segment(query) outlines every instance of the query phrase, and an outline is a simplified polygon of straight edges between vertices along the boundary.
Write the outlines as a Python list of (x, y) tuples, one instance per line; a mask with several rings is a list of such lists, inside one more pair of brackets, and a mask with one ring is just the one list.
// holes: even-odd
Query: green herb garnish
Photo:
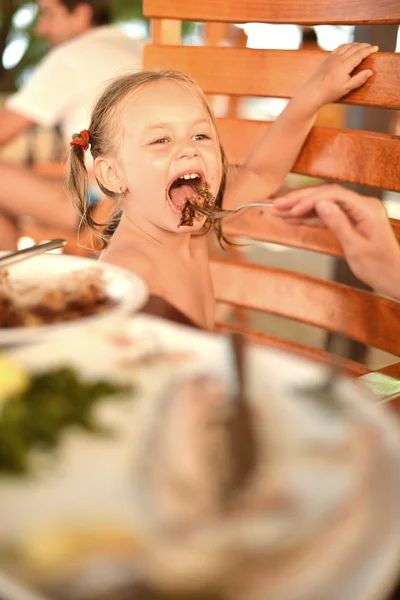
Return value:
[(60, 368), (48, 372), (33, 375), (27, 388), (23, 391), (6, 399), (0, 409), (0, 474), (23, 474), (29, 471), (29, 455), (32, 450), (54, 450), (58, 445), (62, 433), (74, 426), (98, 434), (104, 433), (104, 427), (95, 421), (93, 408), (102, 398), (122, 397), (122, 393), (130, 390), (130, 388), (102, 380), (94, 382), (83, 381), (72, 368)]

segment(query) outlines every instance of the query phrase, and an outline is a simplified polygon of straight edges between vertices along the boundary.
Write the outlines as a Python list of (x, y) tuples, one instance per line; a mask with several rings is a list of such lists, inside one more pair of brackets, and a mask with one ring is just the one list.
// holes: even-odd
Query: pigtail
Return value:
[(88, 132), (84, 131), (78, 134), (73, 134), (70, 144), (70, 150), (67, 165), (67, 180), (66, 185), (73, 204), (79, 214), (80, 220), (79, 228), (84, 227), (95, 228), (90, 215), (88, 200), (88, 173), (85, 164), (84, 152), (88, 149), (89, 140), (89, 136)]
[[(100, 251), (106, 247), (120, 220), (121, 216), (121, 212), (120, 205), (116, 206), (106, 223), (98, 223), (92, 217), (92, 208), (88, 200), (89, 196), (88, 191), (88, 174), (85, 163), (85, 151), (88, 150), (90, 142), (93, 151), (94, 136), (90, 136), (89, 131), (85, 130), (77, 134), (73, 134), (72, 138), (67, 167), (67, 189), (80, 218), (79, 229), (91, 229), (100, 242)], [(97, 182), (101, 190), (108, 196), (115, 196), (111, 192), (103, 187), (100, 182)]]
[(101, 242), (101, 250), (107, 247), (111, 238), (120, 222), (122, 215), (122, 211), (119, 205), (117, 205), (112, 212), (109, 218), (106, 223), (102, 224), (103, 229), (101, 231), (97, 231), (97, 234)]

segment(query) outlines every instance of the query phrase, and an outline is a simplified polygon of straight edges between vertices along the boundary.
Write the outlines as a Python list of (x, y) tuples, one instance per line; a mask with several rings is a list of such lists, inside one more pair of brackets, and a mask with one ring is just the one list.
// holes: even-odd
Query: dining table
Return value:
[[(179, 325), (199, 330), (203, 329), (199, 325), (182, 312), (162, 298), (154, 295), (149, 297), (146, 303), (139, 312), (139, 314), (154, 316)], [(400, 363), (379, 369), (373, 372), (392, 377), (400, 381)], [(387, 403), (388, 409), (396, 414), (400, 420), (400, 392), (399, 396), (391, 398)], [(400, 566), (399, 569), (399, 580), (398, 584), (391, 595), (386, 600), (400, 600)], [(0, 600), (8, 600), (8, 598), (0, 596)], [(358, 600), (358, 598), (353, 599)]]
[[(201, 329), (199, 325), (194, 322), (187, 316), (162, 298), (157, 296), (150, 296), (146, 304), (140, 311), (141, 313), (160, 317), (179, 324), (199, 329)], [(386, 366), (372, 372), (378, 373), (400, 380), (400, 361), (395, 364)], [(387, 401), (388, 409), (400, 419), (400, 391), (398, 397), (392, 397), (388, 403)], [(400, 600), (400, 565), (399, 567), (399, 581), (392, 594), (387, 600)]]

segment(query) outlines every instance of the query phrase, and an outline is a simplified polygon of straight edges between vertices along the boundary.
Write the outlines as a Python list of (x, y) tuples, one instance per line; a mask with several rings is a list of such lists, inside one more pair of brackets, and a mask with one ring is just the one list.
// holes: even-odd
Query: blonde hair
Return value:
[[(223, 172), (219, 191), (216, 200), (216, 206), (221, 207), (223, 194), (225, 188), (228, 165), (225, 154), (219, 142), (215, 119), (202, 90), (195, 81), (182, 72), (170, 71), (145, 71), (132, 73), (118, 77), (111, 82), (98, 100), (93, 110), (89, 130), (89, 139), (90, 151), (94, 161), (98, 156), (111, 155), (116, 152), (115, 141), (119, 139), (116, 133), (116, 119), (124, 101), (133, 93), (145, 86), (162, 81), (171, 81), (179, 84), (192, 92), (201, 104), (209, 118), (216, 135), (220, 152)], [(121, 217), (121, 211), (118, 201), (120, 194), (108, 190), (96, 179), (99, 186), (103, 193), (117, 201), (115, 208), (107, 223), (97, 223), (92, 219), (91, 212), (88, 208), (87, 196), (88, 192), (88, 175), (85, 164), (84, 155), (85, 138), (82, 133), (73, 135), (73, 139), (77, 144), (71, 145), (68, 162), (67, 187), (73, 202), (81, 218), (81, 225), (92, 229), (101, 241), (101, 249), (106, 247)], [(214, 224), (219, 242), (226, 241), (222, 233), (220, 220), (212, 223), (206, 221), (205, 228), (206, 234)]]

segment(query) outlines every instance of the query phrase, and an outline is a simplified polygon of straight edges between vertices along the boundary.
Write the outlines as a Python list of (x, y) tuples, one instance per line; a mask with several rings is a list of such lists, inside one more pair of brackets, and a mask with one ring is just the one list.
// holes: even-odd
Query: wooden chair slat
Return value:
[[(255, 343), (265, 345), (299, 355), (323, 364), (329, 364), (333, 358), (329, 352), (300, 344), (294, 341), (281, 338), (268, 334), (256, 331), (246, 327), (225, 323), (217, 323), (216, 330), (221, 333), (230, 333), (234, 332), (243, 334), (246, 338)], [(359, 363), (346, 358), (343, 365), (344, 371), (349, 375), (356, 377), (363, 375), (369, 372), (367, 368)]]
[(400, 6), (397, 0), (338, 0), (304, 0), (300, 2), (293, 0), (204, 0), (198, 2), (182, 2), (182, 0), (143, 0), (143, 14), (148, 17), (171, 18), (198, 21), (216, 21), (236, 23), (254, 22), (275, 23), (290, 23), (310, 25), (317, 24), (349, 24), (392, 23), (400, 22)]
[[(228, 36), (228, 24), (224, 22), (207, 22), (204, 27), (204, 44), (207, 46), (218, 46), (224, 43)], [(246, 47), (245, 43), (242, 47)]]
[[(376, 370), (376, 372), (398, 379), (400, 379), (400, 362), (396, 362), (396, 363), (391, 364)], [(398, 402), (400, 406), (400, 392), (399, 394)]]
[[(322, 178), (373, 186), (395, 191), (400, 191), (400, 136), (369, 132), (322, 127), (314, 127), (306, 142), (292, 172)], [(271, 125), (270, 122), (222, 118), (218, 120), (218, 128), (222, 145), (226, 151), (230, 164), (242, 164), (255, 144), (261, 139)]]
[[(225, 236), (233, 241), (238, 238), (246, 238), (253, 240), (278, 244), (326, 254), (337, 257), (344, 257), (342, 249), (336, 237), (328, 230), (303, 226), (299, 227), (287, 224), (271, 215), (268, 208), (250, 208), (224, 221), (223, 230)], [(391, 218), (392, 229), (400, 244), (400, 221)]]
[(180, 20), (153, 19), (151, 25), (151, 35), (153, 44), (181, 44), (182, 25)]
[[(290, 98), (315, 70), (328, 54), (322, 51), (292, 50), (258, 50), (246, 48), (204, 47), (149, 45), (144, 48), (144, 69), (171, 69), (180, 70), (192, 76), (207, 94), (218, 94)], [(376, 106), (400, 109), (400, 54), (380, 53), (371, 56), (363, 62), (362, 69), (371, 68), (375, 75), (362, 87), (344, 97), (341, 102), (347, 104), (360, 104), (368, 106)]]
[[(287, 224), (279, 219), (272, 217), (269, 213), (269, 209), (260, 209), (252, 208), (225, 220), (223, 227), (223, 233), (229, 240), (245, 244), (247, 238), (251, 244), (252, 240), (277, 244), (312, 251), (343, 258), (343, 251), (336, 237), (329, 231), (322, 229), (303, 226), (299, 227)], [(238, 242), (238, 237), (245, 240)]]
[(210, 262), (216, 296), (218, 301), (233, 305), (266, 312), (296, 320), (347, 336), (355, 340), (400, 356), (400, 303), (345, 285), (322, 280), (305, 275), (262, 266), (245, 264), (234, 260), (214, 259)]

